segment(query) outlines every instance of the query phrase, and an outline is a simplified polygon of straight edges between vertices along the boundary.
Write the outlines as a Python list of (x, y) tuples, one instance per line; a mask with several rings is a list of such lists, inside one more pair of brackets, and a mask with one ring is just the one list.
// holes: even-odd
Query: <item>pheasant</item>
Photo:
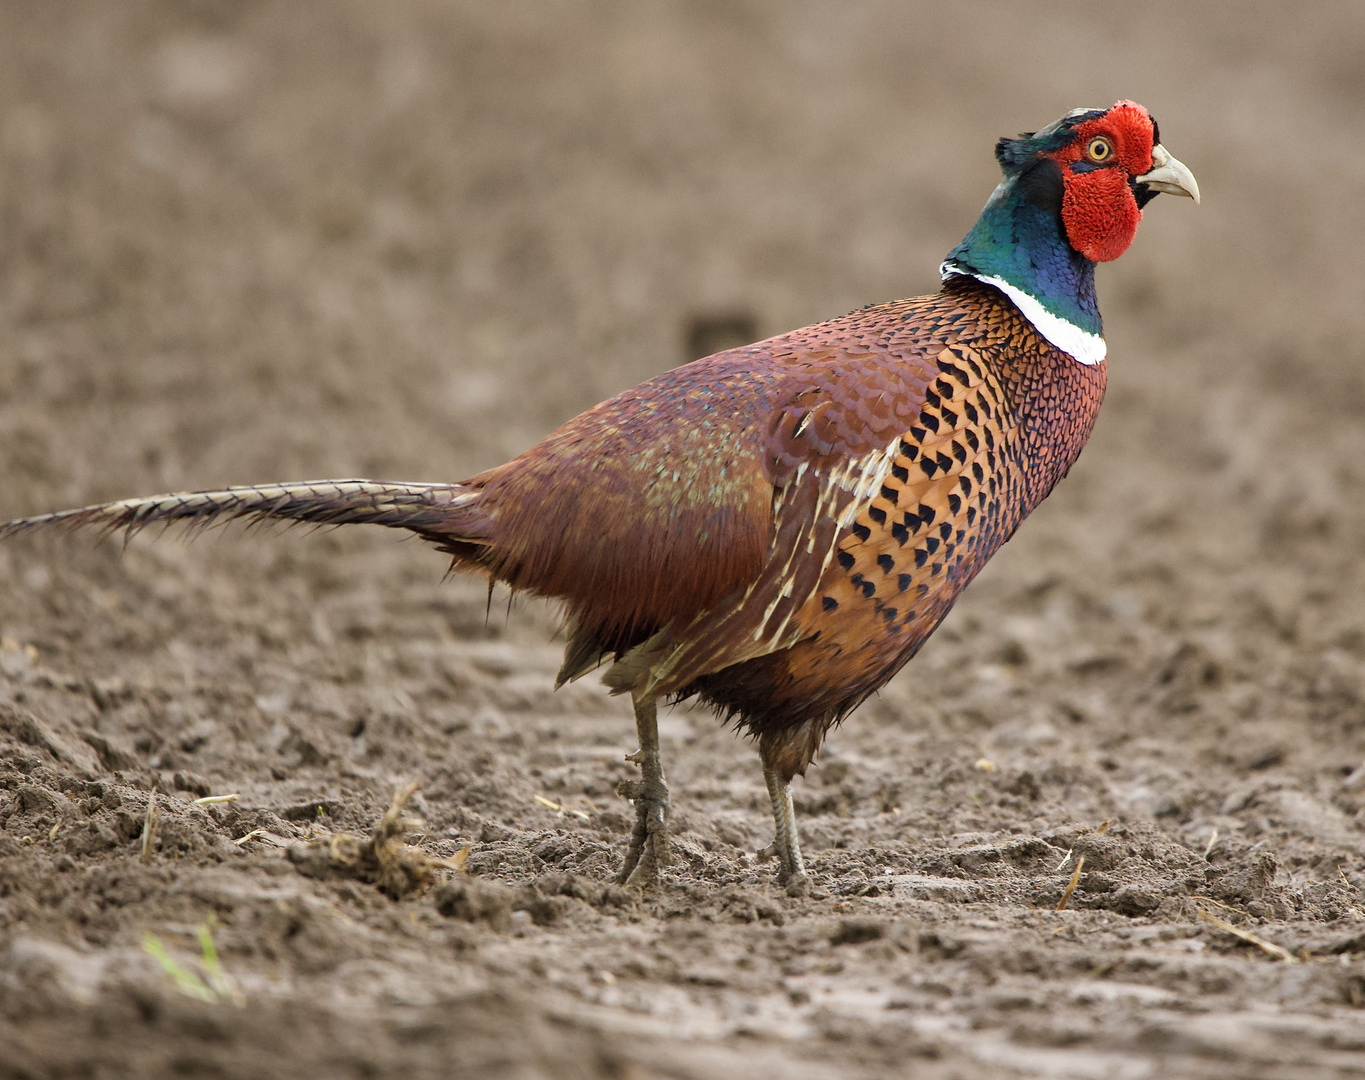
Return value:
[(133, 532), (155, 522), (211, 523), (233, 518), (374, 524), (409, 530), (451, 556), (453, 569), (478, 571), (515, 589), (561, 601), (567, 612), (567, 647), (556, 687), (610, 661), (603, 679), (614, 693), (631, 695), (638, 733), (640, 780), (629, 785), (637, 813), (619, 881), (648, 885), (666, 862), (668, 795), (657, 738), (656, 703), (697, 697), (756, 740), (774, 816), (778, 880), (794, 890), (806, 881), (789, 785), (808, 768), (829, 731), (913, 657), (981, 568), (1074, 464), (1094, 425), (1106, 384), (1106, 350), (1094, 288), (1094, 268), (1128, 249), (1146, 204), (1160, 192), (1200, 199), (1193, 174), (1161, 146), (1155, 120), (1134, 101), (1076, 111), (1035, 133), (999, 140), (994, 151), (1004, 176), (969, 233), (942, 263), (939, 293), (876, 306), (669, 370), (572, 419), (520, 456), (459, 483), (390, 483), (350, 479), (276, 484), (137, 498), (0, 524), (0, 538), (53, 525)]

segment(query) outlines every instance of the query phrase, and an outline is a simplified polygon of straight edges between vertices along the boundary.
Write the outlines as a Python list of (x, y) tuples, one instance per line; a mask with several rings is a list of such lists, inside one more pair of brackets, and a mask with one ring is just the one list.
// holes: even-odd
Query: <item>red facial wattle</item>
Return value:
[(1115, 168), (1067, 177), (1064, 191), (1062, 216), (1071, 245), (1094, 263), (1115, 260), (1125, 252), (1134, 239), (1142, 214), (1125, 176)]
[[(1072, 143), (1050, 155), (1062, 167), (1064, 186), (1062, 216), (1069, 243), (1089, 260), (1100, 263), (1118, 258), (1131, 244), (1143, 214), (1129, 184), (1130, 178), (1147, 173), (1153, 166), (1154, 126), (1145, 108), (1131, 101), (1122, 101), (1106, 112), (1103, 116), (1077, 126)], [(1107, 140), (1112, 150), (1106, 163), (1096, 164), (1087, 157), (1088, 147), (1097, 136)]]

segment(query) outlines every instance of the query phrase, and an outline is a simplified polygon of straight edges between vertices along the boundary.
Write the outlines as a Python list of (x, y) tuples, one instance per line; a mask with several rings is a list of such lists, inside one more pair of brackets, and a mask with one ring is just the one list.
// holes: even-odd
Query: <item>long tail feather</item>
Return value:
[[(37, 528), (96, 528), (106, 535), (123, 529), (128, 537), (151, 524), (183, 522), (196, 530), (233, 519), (256, 521), (275, 519), (330, 525), (366, 523), (405, 528), (436, 538), (462, 534), (455, 521), (461, 508), (477, 499), (479, 493), (455, 484), (389, 483), (350, 479), (231, 487), (221, 490), (170, 494), (131, 499), (14, 520), (0, 524), (0, 541)], [(476, 535), (466, 538), (477, 543)]]

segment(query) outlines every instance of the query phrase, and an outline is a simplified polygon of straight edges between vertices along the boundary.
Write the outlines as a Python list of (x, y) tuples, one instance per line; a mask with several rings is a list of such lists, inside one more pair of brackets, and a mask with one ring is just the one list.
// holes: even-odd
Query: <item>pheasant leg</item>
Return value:
[(772, 844), (758, 853), (760, 860), (776, 855), (778, 859), (778, 882), (791, 888), (805, 882), (806, 874), (797, 832), (796, 821), (789, 780), (775, 770), (765, 769), (764, 774), (773, 810), (775, 825), (775, 835)]
[(621, 871), (617, 879), (619, 885), (644, 886), (656, 882), (660, 869), (668, 862), (668, 840), (666, 822), (669, 799), (659, 752), (656, 704), (652, 701), (643, 703), (636, 701), (635, 709), (639, 749), (626, 759), (640, 765), (641, 777), (640, 781), (628, 781), (618, 786), (618, 792), (635, 800), (636, 819)]

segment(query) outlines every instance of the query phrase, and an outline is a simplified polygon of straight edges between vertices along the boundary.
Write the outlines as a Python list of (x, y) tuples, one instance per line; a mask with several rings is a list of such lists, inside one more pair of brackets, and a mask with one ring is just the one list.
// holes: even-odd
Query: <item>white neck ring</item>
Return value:
[(945, 263), (940, 268), (941, 275), (945, 280), (951, 275), (969, 276), (996, 287), (1008, 297), (1023, 315), (1045, 339), (1083, 365), (1091, 366), (1104, 362), (1107, 355), (1107, 347), (1103, 336), (1088, 331), (1046, 310), (1038, 299), (996, 276), (971, 272), (957, 268)]

